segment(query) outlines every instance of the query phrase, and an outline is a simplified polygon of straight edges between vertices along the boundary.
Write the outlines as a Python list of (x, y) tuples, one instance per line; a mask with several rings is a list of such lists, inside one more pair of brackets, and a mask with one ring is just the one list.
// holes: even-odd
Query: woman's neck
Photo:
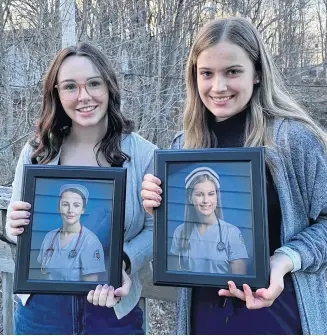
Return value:
[(107, 131), (108, 123), (107, 116), (95, 125), (85, 127), (73, 122), (70, 132), (66, 139), (66, 141), (71, 143), (75, 145), (90, 146), (94, 147), (97, 144), (102, 140)]
[(206, 221), (203, 221), (197, 225), (198, 231), (201, 234), (199, 235), (203, 235), (207, 233), (206, 232), (211, 228), (211, 226), (217, 223), (217, 219), (216, 221), (210, 220)]
[(64, 236), (67, 236), (72, 233), (79, 233), (81, 229), (81, 225), (80, 222), (79, 222), (72, 225), (68, 225), (65, 223), (64, 222), (63, 226), (61, 230), (61, 234)]
[(215, 214), (213, 214), (209, 216), (199, 216), (199, 223), (198, 225), (202, 227), (207, 227), (215, 224), (219, 221), (218, 220)]

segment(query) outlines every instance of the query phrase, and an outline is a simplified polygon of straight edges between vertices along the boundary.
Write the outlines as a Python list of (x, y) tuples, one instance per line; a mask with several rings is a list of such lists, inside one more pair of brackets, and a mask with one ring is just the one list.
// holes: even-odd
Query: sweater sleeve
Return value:
[(297, 128), (297, 134), (291, 133), (290, 148), (292, 167), (296, 180), (291, 182), (291, 188), (297, 188), (301, 194), (302, 204), (294, 204), (295, 211), (297, 207), (303, 207), (307, 214), (307, 220), (306, 227), (297, 233), (284, 245), (298, 252), (301, 257), (301, 270), (308, 272), (319, 272), (327, 268), (327, 263), (327, 165), (327, 156), (323, 146), (316, 136), (302, 126)]
[[(124, 252), (126, 253), (130, 260), (131, 265), (130, 274), (133, 274), (139, 271), (146, 263), (151, 261), (153, 257), (153, 217), (146, 213), (142, 205), (141, 206), (141, 211), (144, 212), (144, 225), (142, 230), (139, 234), (129, 241), (124, 243)], [(142, 175), (143, 176), (148, 173), (154, 174), (154, 149), (157, 147), (153, 145), (150, 150), (148, 157), (149, 158), (145, 164), (145, 168)], [(141, 200), (141, 196), (139, 195), (139, 196)]]
[(15, 243), (17, 243), (17, 237), (10, 234), (10, 214), (12, 211), (12, 204), (16, 201), (20, 201), (22, 197), (22, 191), (23, 187), (22, 183), (23, 177), (24, 164), (30, 164), (31, 162), (32, 147), (27, 143), (24, 147), (20, 155), (16, 168), (15, 173), (14, 180), (12, 184), (12, 194), (10, 202), (7, 210), (6, 225), (6, 233), (9, 239)]

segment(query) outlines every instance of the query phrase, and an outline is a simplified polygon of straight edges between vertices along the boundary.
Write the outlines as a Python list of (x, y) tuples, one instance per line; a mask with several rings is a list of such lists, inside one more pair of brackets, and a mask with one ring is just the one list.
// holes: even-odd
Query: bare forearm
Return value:
[(244, 260), (240, 259), (239, 260), (235, 260), (231, 261), (231, 268), (232, 274), (246, 274), (247, 271), (246, 266), (246, 262)]
[(275, 272), (280, 274), (283, 276), (293, 270), (293, 263), (290, 257), (289, 258), (286, 254), (280, 253), (275, 253), (270, 259), (271, 272)]
[(84, 275), (83, 277), (84, 281), (97, 281), (98, 279), (98, 274), (87, 274), (89, 275)]

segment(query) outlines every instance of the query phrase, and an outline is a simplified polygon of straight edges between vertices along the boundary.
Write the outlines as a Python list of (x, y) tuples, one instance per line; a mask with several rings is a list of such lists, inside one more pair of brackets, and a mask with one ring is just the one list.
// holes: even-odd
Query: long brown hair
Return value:
[(205, 106), (201, 100), (197, 86), (197, 60), (201, 52), (223, 41), (228, 41), (241, 47), (247, 54), (253, 65), (260, 82), (254, 85), (252, 96), (248, 104), (250, 111), (247, 115), (244, 147), (267, 146), (265, 147), (276, 148), (273, 139), (273, 126), (275, 118), (286, 118), (296, 120), (300, 122), (318, 137), (326, 148), (327, 136), (302, 107), (292, 99), (258, 31), (247, 19), (239, 17), (231, 17), (215, 20), (204, 26), (197, 36), (191, 49), (187, 63), (186, 72), (187, 101), (184, 113), (184, 123), (185, 143), (184, 148), (200, 148), (217, 147), (217, 139), (212, 129), (215, 119), (213, 115)]
[(70, 46), (62, 50), (54, 59), (45, 77), (44, 82), (43, 101), (41, 113), (35, 137), (30, 141), (35, 150), (32, 155), (32, 159), (37, 159), (37, 163), (46, 164), (53, 160), (58, 153), (63, 142), (64, 137), (69, 134), (72, 122), (65, 112), (59, 98), (58, 92), (55, 88), (59, 69), (65, 59), (71, 56), (81, 56), (88, 57), (100, 72), (107, 85), (109, 95), (108, 110), (108, 125), (106, 133), (101, 141), (96, 153), (96, 159), (100, 166), (99, 156), (100, 150), (109, 164), (119, 165), (126, 160), (130, 160), (129, 155), (121, 151), (120, 143), (122, 132), (127, 134), (133, 131), (134, 127), (134, 123), (124, 117), (120, 109), (121, 105), (121, 97), (116, 75), (107, 57), (97, 48), (87, 43), (80, 43), (75, 46)]

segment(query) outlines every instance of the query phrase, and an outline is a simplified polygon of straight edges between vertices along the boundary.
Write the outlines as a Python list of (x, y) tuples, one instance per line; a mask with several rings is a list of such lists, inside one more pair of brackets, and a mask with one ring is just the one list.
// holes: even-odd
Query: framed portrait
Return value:
[(221, 149), (173, 150), (155, 150), (155, 175), (162, 180), (162, 203), (155, 211), (154, 249), (154, 284), (186, 287), (201, 286), (228, 288), (227, 282), (232, 279), (239, 288), (246, 283), (253, 289), (265, 287), (269, 285), (269, 246), (266, 195), (265, 157), (263, 148), (225, 148)]
[(86, 293), (93, 289), (99, 284), (107, 283), (116, 288), (121, 286), (125, 204), (126, 168), (114, 168), (38, 165), (24, 165), (23, 200), (31, 204), (30, 224), (25, 227), (23, 234), (18, 237), (14, 286), (14, 293), (45, 293), (78, 294)]

